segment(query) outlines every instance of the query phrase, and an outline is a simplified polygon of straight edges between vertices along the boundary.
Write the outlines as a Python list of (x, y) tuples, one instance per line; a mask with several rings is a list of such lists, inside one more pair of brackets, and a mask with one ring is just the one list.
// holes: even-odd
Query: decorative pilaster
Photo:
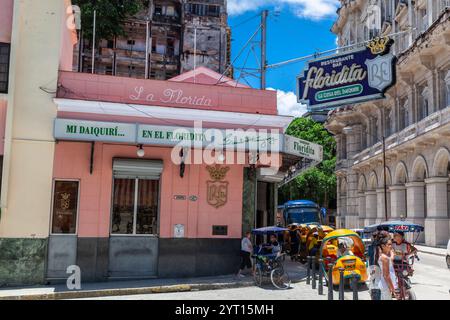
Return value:
[(427, 216), (425, 220), (425, 241), (428, 246), (446, 245), (449, 238), (449, 232), (448, 203), (448, 184), (449, 178), (443, 177), (435, 177), (424, 181), (427, 185), (427, 206), (428, 204)]
[(406, 197), (406, 187), (403, 185), (399, 185), (395, 186), (391, 186), (389, 190), (390, 190), (391, 196), (391, 218), (394, 219), (406, 218), (407, 216)]
[(359, 226), (361, 227), (365, 225), (366, 213), (366, 196), (364, 193), (360, 192), (359, 194), (358, 192), (358, 210), (359, 222)]
[(377, 206), (377, 223), (380, 222), (386, 221), (385, 214), (385, 192), (384, 188), (382, 188), (376, 190)]
[(368, 225), (375, 223), (375, 221), (377, 217), (377, 193), (374, 191), (369, 191), (365, 193), (366, 199), (366, 204), (365, 215), (366, 219), (365, 220), (365, 224)]
[[(419, 224), (424, 225), (425, 221), (425, 214), (426, 210), (425, 203), (425, 182), (412, 182), (406, 184), (407, 192), (407, 220)], [(425, 237), (422, 233), (417, 241), (420, 243), (425, 241)]]

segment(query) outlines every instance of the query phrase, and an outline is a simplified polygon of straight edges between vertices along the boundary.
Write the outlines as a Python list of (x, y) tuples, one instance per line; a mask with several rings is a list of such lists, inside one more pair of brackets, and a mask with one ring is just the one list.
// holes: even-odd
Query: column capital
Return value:
[(389, 190), (394, 191), (402, 191), (406, 190), (406, 186), (404, 185), (392, 185), (394, 186), (390, 186), (389, 189)]
[(425, 185), (425, 182), (409, 182), (411, 183), (407, 183), (405, 184), (406, 188), (422, 187), (426, 186)]
[[(385, 189), (383, 188), (378, 188), (377, 190), (376, 188), (376, 193), (379, 194), (383, 193), (384, 195)], [(388, 193), (389, 191), (389, 185), (386, 190)]]
[(376, 191), (372, 190), (368, 191), (366, 191), (365, 194), (366, 196), (375, 195), (376, 195)]
[(449, 179), (448, 177), (431, 177), (433, 178), (426, 179), (425, 182), (427, 184), (444, 184), (448, 183)]

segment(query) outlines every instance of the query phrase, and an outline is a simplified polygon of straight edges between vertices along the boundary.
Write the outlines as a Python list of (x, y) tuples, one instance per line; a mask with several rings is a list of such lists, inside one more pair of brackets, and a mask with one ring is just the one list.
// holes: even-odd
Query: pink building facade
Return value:
[[(67, 265), (80, 265), (84, 281), (124, 278), (203, 276), (234, 273), (239, 263), (240, 238), (245, 230), (275, 224), (276, 192), (275, 182), (281, 179), (295, 155), (285, 160), (284, 131), (293, 119), (277, 115), (276, 92), (250, 89), (203, 67), (167, 81), (142, 80), (67, 72), (60, 72), (56, 100), (58, 114), (55, 125), (56, 146), (54, 164), (53, 203), (49, 244), (47, 275), (48, 280), (64, 278)], [(210, 150), (208, 145), (222, 133), (221, 139), (228, 142)], [(249, 136), (274, 144), (268, 150), (266, 143), (257, 142), (253, 146), (249, 141)], [(230, 130), (237, 130), (233, 137), (224, 138)]]
[[(0, 276), (0, 285), (17, 285), (64, 281), (68, 278), (67, 267), (77, 265), (81, 270), (82, 281), (100, 281), (119, 278), (180, 277), (216, 275), (235, 273), (239, 263), (240, 239), (245, 231), (275, 224), (277, 201), (277, 183), (285, 179), (288, 171), (304, 159), (306, 150), (320, 159), (321, 150), (312, 148), (308, 143), (283, 134), (293, 118), (278, 115), (276, 92), (252, 89), (205, 68), (199, 68), (166, 81), (144, 80), (70, 72), (76, 33), (65, 24), (72, 19), (70, 1), (66, 0), (57, 20), (49, 9), (55, 4), (46, 0), (46, 6), (32, 7), (20, 1), (0, 0), (0, 49), (8, 68), (6, 72), (11, 84), (3, 83), (6, 92), (0, 92), (0, 160), (4, 155), (2, 201), (9, 200), (0, 220)], [(22, 65), (31, 62), (56, 72), (50, 83), (42, 69), (36, 77), (18, 76)], [(59, 41), (61, 45), (50, 48), (30, 40), (41, 39), (44, 30), (57, 29), (61, 23), (60, 34), (53, 34), (52, 42)], [(28, 43), (33, 54), (17, 54), (9, 61), (11, 34), (14, 52), (17, 43)], [(40, 135), (41, 157), (36, 157), (36, 147), (30, 141)], [(15, 131), (30, 124), (39, 124), (27, 137), (28, 131)], [(29, 25), (41, 25), (25, 32), (21, 26), (25, 22)], [(20, 149), (11, 147), (13, 139), (20, 140)], [(21, 198), (23, 190), (30, 190), (29, 197)], [(10, 166), (12, 162), (20, 169), (12, 170)], [(22, 203), (33, 204), (23, 209)]]

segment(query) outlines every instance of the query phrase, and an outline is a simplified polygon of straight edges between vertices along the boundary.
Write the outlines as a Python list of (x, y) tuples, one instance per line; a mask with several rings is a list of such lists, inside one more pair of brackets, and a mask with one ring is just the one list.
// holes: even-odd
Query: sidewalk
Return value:
[[(237, 279), (234, 275), (228, 275), (226, 276), (206, 277), (183, 279), (155, 279), (124, 281), (113, 281), (93, 283), (82, 283), (81, 290), (68, 290), (65, 284), (17, 288), (0, 288), (0, 300), (49, 300), (68, 299), (91, 298), (100, 297), (164, 293), (211, 290), (230, 288), (249, 287), (254, 286), (253, 278), (249, 276)], [(288, 273), (292, 282), (297, 283), (306, 278), (306, 271), (301, 264), (292, 262), (286, 259), (285, 265), (285, 269)]]
[(441, 248), (431, 247), (420, 245), (415, 245), (415, 246), (419, 251), (420, 252), (428, 254), (436, 255), (444, 257), (447, 255), (447, 251), (445, 248)]

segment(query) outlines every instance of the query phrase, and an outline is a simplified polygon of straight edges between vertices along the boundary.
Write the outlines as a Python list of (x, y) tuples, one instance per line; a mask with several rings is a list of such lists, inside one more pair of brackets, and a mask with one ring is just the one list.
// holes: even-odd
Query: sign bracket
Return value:
[(93, 173), (94, 165), (94, 159), (95, 147), (95, 143), (93, 140), (91, 143), (90, 161), (90, 175), (94, 174)]

